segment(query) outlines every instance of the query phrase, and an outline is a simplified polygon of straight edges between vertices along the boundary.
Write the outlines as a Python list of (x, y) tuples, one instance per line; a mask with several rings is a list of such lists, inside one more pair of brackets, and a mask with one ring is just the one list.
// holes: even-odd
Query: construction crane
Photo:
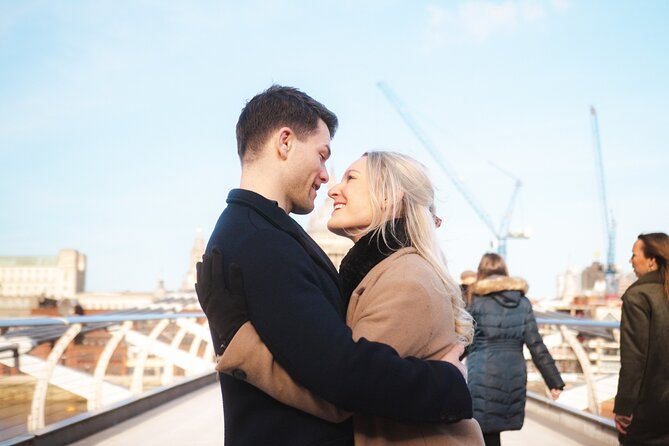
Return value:
[[(506, 234), (506, 238), (524, 239), (529, 238), (528, 234), (524, 231), (510, 231), (510, 222), (516, 200), (522, 186), (522, 181), (506, 170), (492, 162), (488, 162), (494, 167), (507, 176), (514, 180), (514, 189), (510, 199), (503, 217), (500, 223), (497, 233), (500, 234)], [(505, 250), (504, 255), (507, 254)]]
[(428, 151), (456, 188), (460, 192), (471, 207), (493, 235), (497, 251), (502, 257), (507, 257), (507, 239), (523, 239), (529, 236), (523, 231), (509, 232), (509, 225), (514, 203), (522, 184), (519, 180), (500, 168), (504, 173), (511, 176), (515, 181), (515, 187), (505, 214), (499, 226), (497, 228), (488, 214), (465, 185), (457, 176), (451, 166), (432, 142), (422, 130), (402, 102), (394, 93), (386, 83), (380, 81), (376, 84), (386, 98), (395, 109), (420, 142)]
[(590, 107), (591, 122), (597, 174), (597, 180), (605, 233), (606, 233), (608, 245), (607, 250), (607, 263), (605, 271), (605, 299), (614, 299), (618, 297), (618, 286), (615, 265), (615, 245), (616, 223), (611, 212), (609, 213), (606, 190), (603, 164), (601, 147), (600, 143), (597, 113), (595, 107)]

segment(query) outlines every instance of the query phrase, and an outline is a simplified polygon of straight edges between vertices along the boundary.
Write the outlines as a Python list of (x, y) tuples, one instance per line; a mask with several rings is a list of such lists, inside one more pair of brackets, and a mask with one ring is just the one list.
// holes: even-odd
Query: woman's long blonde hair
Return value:
[(466, 310), (460, 287), (448, 272), (446, 258), (438, 243), (435, 223), (434, 188), (425, 168), (421, 163), (403, 154), (384, 151), (374, 151), (363, 154), (367, 157), (367, 172), (372, 211), (371, 224), (360, 232), (366, 233), (377, 232), (387, 244), (388, 236), (403, 241), (402, 237), (397, 234), (395, 219), (400, 218), (404, 219), (409, 242), (427, 262), (431, 265), (446, 288), (452, 304), (455, 322), (455, 330), (458, 341), (466, 345), (471, 343), (473, 336), (473, 321), (471, 316)]

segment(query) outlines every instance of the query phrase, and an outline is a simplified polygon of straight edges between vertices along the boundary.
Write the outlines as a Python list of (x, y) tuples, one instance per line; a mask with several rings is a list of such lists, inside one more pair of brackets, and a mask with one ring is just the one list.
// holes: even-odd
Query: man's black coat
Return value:
[[(336, 270), (326, 255), (295, 221), (273, 202), (251, 191), (236, 189), (228, 193), (228, 206), (219, 219), (207, 247), (208, 253), (216, 246), (222, 251), (226, 270), (231, 262), (237, 263), (242, 269), (250, 317), (259, 335), (277, 360), (295, 380), (316, 394), (345, 410), (404, 421), (454, 421), (472, 416), (471, 399), (463, 375), (451, 364), (438, 361), (423, 361), (413, 358), (401, 359), (391, 347), (365, 340), (353, 342), (351, 331), (344, 323), (348, 299), (341, 297)], [(278, 402), (244, 381), (242, 372), (236, 377), (221, 375), (225, 422), (226, 445), (351, 445), (353, 441), (351, 421), (335, 424), (319, 419)]]

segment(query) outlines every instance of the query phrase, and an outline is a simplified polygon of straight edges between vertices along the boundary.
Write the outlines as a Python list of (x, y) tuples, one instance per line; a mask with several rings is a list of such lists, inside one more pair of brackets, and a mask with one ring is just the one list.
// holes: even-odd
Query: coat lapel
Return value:
[(302, 246), (313, 261), (327, 273), (333, 281), (335, 285), (339, 288), (339, 281), (338, 274), (335, 267), (325, 253), (320, 247), (304, 230), (299, 224), (285, 213), (277, 204), (254, 192), (240, 189), (234, 189), (229, 193), (227, 202), (240, 204), (251, 207), (273, 225), (279, 229), (289, 234)]
[(337, 271), (330, 259), (318, 244), (300, 227), (301, 236), (298, 236), (297, 239), (315, 263), (317, 264), (328, 273), (333, 282), (339, 287), (339, 280)]

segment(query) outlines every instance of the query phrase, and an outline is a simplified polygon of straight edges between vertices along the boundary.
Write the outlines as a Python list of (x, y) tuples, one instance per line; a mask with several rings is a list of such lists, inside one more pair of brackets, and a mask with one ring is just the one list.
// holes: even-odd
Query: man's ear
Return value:
[(288, 127), (281, 127), (276, 134), (276, 148), (279, 158), (283, 160), (287, 159), (289, 150), (290, 150), (292, 143), (295, 138), (293, 131)]

